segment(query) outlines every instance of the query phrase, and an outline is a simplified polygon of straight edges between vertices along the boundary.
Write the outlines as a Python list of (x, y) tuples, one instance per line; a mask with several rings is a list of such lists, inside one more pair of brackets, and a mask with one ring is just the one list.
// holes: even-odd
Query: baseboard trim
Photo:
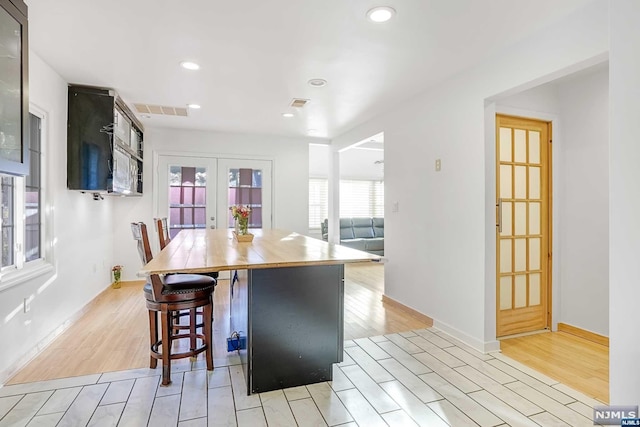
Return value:
[(604, 346), (609, 347), (609, 338), (605, 336), (577, 327), (563, 323), (558, 323), (557, 328), (558, 332), (563, 332), (577, 336), (596, 343)]
[(398, 301), (384, 294), (383, 293), (382, 298), (383, 304), (387, 304), (404, 312), (408, 315), (428, 324), (430, 327), (433, 326), (433, 319), (414, 309), (401, 303)]
[(496, 340), (485, 342), (479, 340), (441, 321), (436, 320), (434, 323), (434, 328), (438, 329), (459, 340), (480, 352), (486, 354), (500, 351), (500, 342)]
[[(111, 285), (108, 285), (74, 314), (68, 318), (60, 325), (42, 339), (32, 348), (24, 354), (12, 365), (0, 373), (0, 389), (10, 379), (48, 347), (55, 339), (68, 329), (92, 308), (98, 298), (105, 292), (111, 289)], [(121, 281), (122, 286), (142, 285), (146, 282), (143, 280), (136, 280), (134, 281)]]

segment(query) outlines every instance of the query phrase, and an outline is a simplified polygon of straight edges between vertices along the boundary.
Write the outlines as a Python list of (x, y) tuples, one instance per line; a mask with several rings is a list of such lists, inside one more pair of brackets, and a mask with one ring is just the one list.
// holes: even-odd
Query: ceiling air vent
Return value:
[(309, 100), (307, 99), (296, 99), (294, 98), (289, 106), (297, 108), (302, 108), (307, 104)]
[(145, 104), (133, 104), (137, 112), (143, 114), (152, 114), (172, 116), (179, 116), (186, 117), (188, 114), (188, 109), (185, 107), (179, 107), (165, 106)]

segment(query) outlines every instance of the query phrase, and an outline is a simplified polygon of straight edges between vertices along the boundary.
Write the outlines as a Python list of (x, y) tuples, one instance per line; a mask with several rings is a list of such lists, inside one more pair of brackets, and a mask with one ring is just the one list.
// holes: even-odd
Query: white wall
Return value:
[(558, 85), (558, 95), (562, 128), (560, 147), (562, 154), (559, 166), (561, 177), (561, 197), (554, 200), (560, 215), (560, 228), (554, 229), (554, 238), (559, 238), (560, 256), (556, 263), (554, 256), (554, 268), (559, 268), (559, 312), (553, 316), (558, 321), (585, 329), (602, 335), (609, 336), (609, 156), (609, 140), (608, 99), (609, 95), (608, 70), (604, 69), (593, 74), (577, 77)]
[[(384, 151), (380, 151), (367, 149), (353, 148), (340, 153), (340, 175), (341, 179), (371, 180), (384, 180), (384, 165), (374, 163), (377, 161), (384, 160)], [(331, 146), (310, 145), (309, 150), (309, 177), (325, 178), (329, 176), (329, 165)]]
[(329, 145), (309, 145), (309, 156), (308, 160), (309, 164), (309, 177), (322, 178), (328, 177), (329, 171), (329, 162), (331, 149)]
[[(385, 180), (386, 200), (385, 233), (385, 256), (389, 261), (385, 267), (385, 290), (388, 296), (434, 318), (435, 325), (457, 336), (480, 349), (495, 348), (495, 323), (485, 322), (495, 310), (495, 250), (487, 250), (495, 236), (491, 224), (494, 220), (495, 185), (486, 185), (496, 164), (487, 161), (486, 152), (495, 153), (495, 146), (485, 145), (484, 105), (487, 99), (515, 88), (521, 91), (553, 79), (574, 65), (606, 54), (608, 47), (607, 2), (595, 1), (568, 17), (545, 29), (532, 38), (524, 40), (499, 56), (487, 59), (484, 63), (431, 89), (386, 114), (380, 116), (333, 140), (334, 150), (381, 131), (385, 133)], [(442, 159), (442, 172), (434, 172), (435, 159)], [(393, 202), (399, 202), (399, 212), (390, 212)]]
[[(110, 268), (113, 263), (112, 200), (95, 201), (88, 195), (66, 190), (66, 150), (67, 86), (60, 76), (32, 52), (30, 58), (30, 81), (29, 94), (31, 102), (47, 114), (47, 126), (43, 131), (46, 154), (46, 175), (43, 180), (47, 198), (45, 203), (46, 223), (52, 226), (49, 230), (55, 241), (52, 271), (0, 292), (0, 342), (5, 343), (0, 354), (0, 384), (19, 367), (28, 362), (36, 347), (49, 337), (68, 319), (110, 284)], [(30, 312), (25, 314), (21, 309), (24, 297), (33, 297)]]
[(611, 0), (610, 5), (610, 114), (610, 150), (609, 155), (610, 173), (609, 177), (610, 201), (610, 238), (610, 355), (610, 403), (637, 405), (640, 401), (640, 318), (637, 314), (640, 297), (639, 275), (640, 257), (640, 157), (640, 78), (640, 59), (636, 48), (640, 45), (640, 27), (637, 23), (640, 16), (640, 3), (636, 0)]
[(118, 199), (115, 204), (115, 209), (117, 220), (114, 224), (114, 231), (117, 241), (123, 243), (118, 245), (117, 252), (114, 256), (116, 262), (123, 265), (123, 280), (135, 280), (137, 271), (141, 268), (139, 257), (132, 238), (129, 223), (136, 221), (143, 221), (147, 223), (151, 241), (156, 242), (154, 227), (151, 226), (154, 213), (152, 189), (154, 153), (161, 152), (198, 153), (204, 156), (220, 157), (229, 156), (237, 156), (250, 159), (271, 159), (273, 163), (272, 178), (273, 208), (273, 228), (282, 228), (305, 234), (308, 232), (308, 193), (309, 159), (308, 151), (311, 138), (293, 138), (264, 135), (237, 134), (214, 132), (148, 128), (145, 133), (144, 174), (144, 195), (139, 198)]

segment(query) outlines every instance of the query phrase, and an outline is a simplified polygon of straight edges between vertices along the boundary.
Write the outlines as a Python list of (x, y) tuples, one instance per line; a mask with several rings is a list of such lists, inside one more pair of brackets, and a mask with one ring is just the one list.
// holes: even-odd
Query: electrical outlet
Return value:
[(399, 212), (399, 202), (396, 201), (392, 203), (392, 212)]
[(435, 171), (439, 172), (440, 170), (441, 172), (441, 159), (436, 159), (435, 162)]

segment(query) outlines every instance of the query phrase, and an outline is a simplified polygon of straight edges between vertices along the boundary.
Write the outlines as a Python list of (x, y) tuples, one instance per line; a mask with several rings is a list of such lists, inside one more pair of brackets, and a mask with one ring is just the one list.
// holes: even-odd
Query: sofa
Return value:
[[(384, 255), (384, 218), (340, 218), (340, 244), (349, 247), (378, 255)], [(321, 223), (323, 241), (328, 239), (328, 218)]]

